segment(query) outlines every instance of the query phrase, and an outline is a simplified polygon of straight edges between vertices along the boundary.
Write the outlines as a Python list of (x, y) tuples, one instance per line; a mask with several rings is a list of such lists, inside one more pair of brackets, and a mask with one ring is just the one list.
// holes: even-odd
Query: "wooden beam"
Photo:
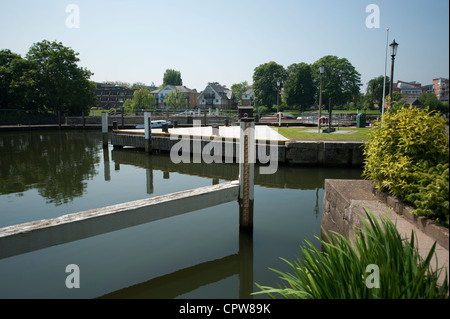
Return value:
[(237, 180), (225, 183), (154, 197), (71, 214), (52, 219), (35, 221), (6, 227), (0, 229), (0, 258), (4, 258), (77, 240), (137, 225), (162, 219), (236, 200), (238, 196), (239, 184)]

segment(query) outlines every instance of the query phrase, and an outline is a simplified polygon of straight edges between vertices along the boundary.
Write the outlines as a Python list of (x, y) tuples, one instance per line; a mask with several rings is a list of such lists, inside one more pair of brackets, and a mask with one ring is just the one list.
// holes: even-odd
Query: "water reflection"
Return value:
[[(227, 180), (229, 181), (238, 179), (239, 168), (237, 164), (213, 163), (206, 165), (202, 163), (181, 163), (175, 164), (170, 161), (170, 157), (166, 154), (161, 154), (155, 153), (150, 156), (141, 151), (132, 149), (116, 149), (111, 151), (114, 164), (116, 170), (120, 170), (120, 165), (131, 165), (143, 168), (150, 171), (147, 175), (151, 177), (153, 170), (158, 170), (164, 172), (164, 178), (170, 179), (170, 172), (175, 172), (179, 174), (199, 176), (212, 179), (212, 184), (218, 183), (219, 180)], [(320, 169), (307, 167), (281, 166), (275, 174), (259, 174), (258, 166), (255, 169), (255, 178), (254, 183), (263, 187), (289, 189), (312, 190), (322, 189), (324, 186), (324, 178), (350, 178), (359, 179), (361, 175), (361, 169), (349, 169), (327, 168)], [(152, 184), (151, 180), (147, 180), (147, 184)], [(153, 189), (153, 185), (149, 188)]]
[(253, 235), (245, 232), (239, 232), (239, 250), (236, 254), (232, 254), (222, 258), (205, 262), (154, 278), (142, 283), (137, 284), (102, 296), (99, 298), (110, 299), (140, 298), (151, 299), (172, 299), (195, 290), (201, 287), (224, 279), (237, 274), (239, 278), (239, 299), (252, 299), (251, 293), (254, 291), (253, 270)]
[(93, 178), (97, 174), (95, 166), (99, 161), (97, 142), (87, 134), (81, 134), (77, 132), (59, 132), (31, 133), (0, 133), (0, 194), (22, 193), (32, 188), (37, 189), (39, 194), (46, 199), (47, 203), (51, 203), (57, 206), (73, 201), (76, 197), (82, 196), (86, 188), (86, 181)]
[[(321, 203), (325, 178), (361, 179), (361, 169), (306, 168), (280, 166), (275, 175), (261, 175), (255, 169), (255, 230), (252, 236), (239, 233), (237, 201), (155, 222), (133, 227), (13, 257), (0, 260), (0, 297), (79, 298), (101, 297), (106, 298), (250, 298), (256, 282), (276, 287), (277, 277), (268, 268), (287, 270), (280, 257), (292, 260), (298, 256), (299, 244), (305, 238), (311, 239), (320, 232)], [(27, 200), (37, 207), (26, 191), (35, 188), (48, 202), (32, 220), (38, 219), (53, 206), (79, 198), (70, 209), (62, 206), (50, 218), (65, 214), (168, 193), (238, 179), (238, 164), (173, 164), (167, 154), (148, 154), (134, 149), (112, 150), (101, 146), (101, 134), (88, 132), (60, 132), (0, 134), (0, 195), (25, 193), (16, 212), (27, 210)], [(82, 290), (69, 290), (64, 286), (65, 266), (71, 262), (80, 265), (82, 273)]]

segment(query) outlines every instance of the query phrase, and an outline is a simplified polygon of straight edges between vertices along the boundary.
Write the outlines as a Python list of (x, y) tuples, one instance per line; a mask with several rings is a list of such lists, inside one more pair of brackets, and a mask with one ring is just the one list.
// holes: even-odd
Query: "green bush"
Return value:
[(445, 118), (438, 113), (429, 112), (428, 108), (424, 109), (409, 107), (386, 112), (382, 122), (377, 120), (370, 132), (369, 138), (364, 147), (365, 160), (363, 173), (364, 177), (372, 181), (378, 189), (388, 192), (410, 203), (415, 206), (414, 214), (427, 216), (448, 227), (449, 223), (449, 197), (448, 193), (449, 187), (449, 138), (445, 130)]
[[(409, 240), (403, 240), (394, 223), (385, 215), (380, 224), (369, 211), (367, 221), (362, 219), (364, 227), (355, 233), (356, 237), (354, 244), (338, 233), (333, 233), (333, 236), (326, 236), (326, 240), (321, 240), (322, 249), (318, 248), (307, 240), (305, 246), (301, 248), (300, 257), (297, 262), (286, 261), (294, 271), (294, 275), (273, 269), (286, 284), (277, 288), (256, 285), (262, 290), (253, 294), (267, 294), (273, 298), (280, 296), (287, 299), (295, 298), (303, 299), (431, 299), (448, 298), (447, 273), (441, 287), (437, 286), (438, 279), (443, 269), (433, 271), (430, 267), (436, 243), (431, 248), (426, 258), (422, 259), (415, 244), (415, 236), (413, 231)], [(374, 276), (374, 266), (378, 267), (377, 277)]]

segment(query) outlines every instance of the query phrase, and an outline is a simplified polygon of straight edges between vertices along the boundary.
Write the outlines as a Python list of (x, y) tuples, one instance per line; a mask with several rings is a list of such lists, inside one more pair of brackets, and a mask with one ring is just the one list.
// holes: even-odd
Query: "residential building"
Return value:
[(449, 101), (449, 79), (443, 78), (437, 78), (433, 79), (433, 88), (437, 98), (442, 101)]
[(189, 110), (199, 106), (199, 93), (184, 86), (166, 85), (165, 87), (150, 92), (156, 97), (156, 103), (158, 108), (165, 109), (166, 105), (166, 99), (172, 90), (176, 90), (182, 94), (187, 101), (188, 106)]
[(99, 103), (95, 106), (102, 109), (122, 108), (124, 102), (128, 99), (132, 99), (135, 89), (125, 88), (118, 85), (102, 83), (96, 83), (97, 88), (95, 92), (96, 95), (99, 99)]
[(237, 109), (238, 102), (235, 96), (231, 90), (223, 86), (216, 82), (210, 82), (199, 96), (199, 100), (201, 108), (210, 108), (215, 109), (213, 108), (226, 109)]
[(241, 96), (242, 106), (251, 106), (253, 102), (254, 98), (254, 92), (252, 88), (248, 88)]
[(401, 81), (397, 81), (397, 83), (394, 83), (393, 87), (393, 91), (400, 92), (401, 95), (404, 100), (417, 99), (423, 92), (424, 94), (427, 90), (427, 86), (423, 87), (420, 83), (418, 83), (415, 81), (409, 82)]

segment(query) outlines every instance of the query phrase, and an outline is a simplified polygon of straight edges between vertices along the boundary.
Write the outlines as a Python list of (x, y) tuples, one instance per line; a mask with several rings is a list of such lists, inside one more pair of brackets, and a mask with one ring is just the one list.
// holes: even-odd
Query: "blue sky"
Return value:
[[(239, 0), (235, 1), (193, 0), (189, 1), (173, 0), (169, 1), (113, 0), (49, 0), (39, 1), (21, 0), (9, 1), (1, 0), (0, 11), (0, 49), (7, 48), (24, 56), (32, 44), (46, 39), (51, 41), (56, 40), (80, 53), (80, 64), (93, 72), (92, 81), (121, 81), (161, 85), (164, 71), (169, 68), (181, 71), (184, 86), (202, 91), (208, 82), (218, 82), (229, 87), (244, 80), (252, 83), (253, 70), (260, 64), (273, 61), (286, 67), (293, 63), (313, 63), (325, 55), (332, 55), (348, 59), (361, 75), (364, 93), (366, 83), (371, 79), (384, 73), (386, 37), (386, 28), (389, 28), (389, 44), (394, 39), (400, 44), (395, 62), (394, 80), (413, 81), (430, 84), (435, 77), (449, 77), (449, 0), (418, 1), (414, 0), (314, 0)], [(367, 28), (365, 19), (372, 13), (365, 10), (370, 3), (379, 7), (379, 28)], [(65, 21), (72, 12), (65, 12), (68, 4), (75, 4), (79, 9), (79, 28), (68, 28)], [(390, 59), (388, 55), (387, 76), (390, 72)]]

